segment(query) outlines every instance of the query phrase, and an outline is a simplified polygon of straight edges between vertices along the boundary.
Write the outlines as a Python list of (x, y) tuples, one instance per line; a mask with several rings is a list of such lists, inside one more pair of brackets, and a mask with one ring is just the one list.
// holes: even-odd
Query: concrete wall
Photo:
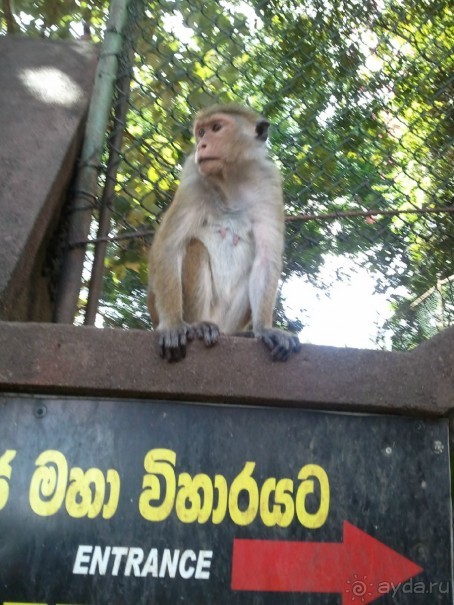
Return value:
[(263, 344), (253, 339), (223, 337), (218, 345), (209, 349), (199, 342), (190, 343), (186, 360), (172, 365), (158, 357), (157, 335), (148, 331), (91, 328), (51, 324), (17, 323), (0, 322), (0, 391), (123, 397), (269, 405), (280, 405), (333, 410), (417, 414), (423, 416), (446, 416), (454, 410), (454, 328), (450, 328), (409, 353), (372, 351), (307, 345), (287, 363), (272, 362)]
[(48, 288), (48, 278), (43, 272), (49, 240), (58, 222), (60, 211), (73, 175), (78, 151), (80, 147), (96, 63), (96, 49), (88, 42), (57, 42), (2, 36), (0, 42), (0, 318), (11, 320), (51, 320), (52, 304)]

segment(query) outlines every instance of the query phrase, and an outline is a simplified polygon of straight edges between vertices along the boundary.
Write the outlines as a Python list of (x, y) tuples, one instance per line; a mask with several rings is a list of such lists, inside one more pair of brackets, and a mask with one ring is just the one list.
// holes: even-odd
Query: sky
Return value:
[[(380, 348), (375, 341), (379, 327), (393, 314), (387, 295), (375, 293), (374, 289), (376, 280), (372, 274), (345, 257), (327, 256), (321, 274), (321, 282), (328, 283), (336, 278), (336, 272), (340, 269), (348, 276), (338, 280), (326, 291), (311, 284), (303, 278), (291, 278), (284, 286), (282, 291), (285, 301), (286, 314), (290, 318), (298, 318), (303, 322), (304, 328), (299, 334), (300, 340), (305, 343), (333, 346), (376, 349)], [(385, 341), (385, 348), (390, 348), (389, 339)]]

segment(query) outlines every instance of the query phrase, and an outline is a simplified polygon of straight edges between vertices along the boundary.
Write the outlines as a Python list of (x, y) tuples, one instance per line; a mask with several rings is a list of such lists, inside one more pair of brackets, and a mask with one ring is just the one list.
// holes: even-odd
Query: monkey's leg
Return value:
[(197, 337), (202, 340), (206, 346), (212, 346), (218, 342), (220, 331), (216, 324), (207, 320), (210, 318), (213, 293), (212, 276), (209, 255), (205, 245), (199, 240), (193, 239), (188, 244), (183, 262), (182, 272), (183, 294), (183, 314), (184, 320), (191, 324)]

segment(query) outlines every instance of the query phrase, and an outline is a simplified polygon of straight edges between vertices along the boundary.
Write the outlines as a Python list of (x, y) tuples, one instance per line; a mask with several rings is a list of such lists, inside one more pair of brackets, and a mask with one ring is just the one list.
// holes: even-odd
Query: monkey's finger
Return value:
[(160, 351), (161, 357), (170, 362), (175, 362), (185, 358), (186, 354), (186, 348), (187, 340), (185, 331), (175, 330), (169, 330), (161, 333), (159, 340)]
[(169, 362), (176, 362), (182, 360), (186, 355), (186, 348), (178, 346), (179, 347), (172, 347), (167, 344), (163, 343), (161, 346), (161, 357), (165, 359)]
[(271, 335), (272, 334), (266, 333), (262, 335), (261, 338), (263, 342), (268, 349), (273, 350), (275, 346), (275, 344), (274, 340)]
[(167, 357), (166, 348), (167, 348), (166, 345), (165, 338), (163, 334), (160, 334), (159, 339), (159, 346), (160, 354), (161, 358), (165, 359)]
[(294, 344), (292, 337), (285, 333), (277, 330), (265, 332), (262, 336), (264, 343), (271, 351), (271, 356), (274, 361), (287, 361), (293, 349)]
[(209, 322), (202, 322), (196, 326), (196, 333), (198, 338), (204, 341), (205, 346), (212, 346), (217, 343), (219, 338), (220, 332), (218, 327), (216, 324)]
[(281, 345), (277, 345), (272, 351), (271, 354), (273, 361), (287, 361), (290, 355), (290, 348), (287, 348)]
[(218, 326), (214, 324), (209, 324), (204, 332), (204, 338), (203, 338), (205, 346), (212, 346), (217, 343), (219, 338), (220, 332)]
[(280, 342), (276, 335), (270, 333), (262, 336), (262, 339), (267, 348), (271, 351), (271, 356), (274, 361), (284, 361), (288, 358), (289, 352), (288, 347), (286, 348), (284, 343)]
[(179, 346), (172, 349), (172, 361), (179, 361), (185, 358), (186, 356), (186, 344), (180, 344)]
[(299, 340), (296, 336), (288, 335), (289, 334), (284, 334), (277, 338), (277, 343), (276, 347), (272, 351), (272, 356), (273, 360), (280, 361), (287, 361), (291, 353), (297, 353), (301, 350), (302, 346)]
[(302, 345), (297, 336), (292, 336), (293, 352), (295, 352), (296, 353), (301, 351), (302, 347)]

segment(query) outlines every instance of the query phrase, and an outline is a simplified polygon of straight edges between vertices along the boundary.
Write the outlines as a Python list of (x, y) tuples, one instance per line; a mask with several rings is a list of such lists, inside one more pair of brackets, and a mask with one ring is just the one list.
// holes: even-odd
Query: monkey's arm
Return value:
[(159, 343), (161, 356), (169, 361), (178, 361), (185, 358), (187, 342), (195, 337), (202, 339), (208, 347), (217, 342), (219, 335), (218, 327), (208, 322), (190, 324), (184, 320), (183, 267), (183, 260), (187, 253), (189, 243), (196, 232), (200, 219), (200, 208), (196, 207), (197, 189), (193, 187), (192, 196), (182, 188), (177, 191), (174, 201), (166, 213), (154, 241), (150, 252), (149, 273), (149, 311), (159, 335)]
[(158, 328), (165, 328), (174, 326), (183, 320), (182, 275), (182, 264), (185, 249), (190, 238), (192, 226), (190, 214), (185, 209), (178, 191), (177, 191), (174, 201), (165, 214), (161, 224), (154, 238), (150, 252), (149, 263), (149, 290), (154, 294), (154, 301), (159, 322)]
[(185, 325), (183, 318), (183, 311), (181, 277), (181, 269), (183, 252), (177, 248), (171, 249), (168, 232), (173, 222), (169, 216), (169, 220), (165, 220), (156, 236), (150, 253), (149, 276), (149, 305), (150, 315), (158, 320), (155, 326), (159, 334), (159, 341), (161, 356), (166, 358), (170, 361), (177, 361), (185, 356), (187, 340), (193, 337), (190, 327)]
[(264, 344), (270, 349), (273, 360), (286, 361), (291, 353), (298, 352), (302, 347), (297, 337), (285, 331), (272, 327), (273, 310), (281, 272), (283, 240), (282, 230), (278, 222), (274, 225), (268, 224), (259, 224), (254, 226), (254, 235), (256, 247), (255, 256), (252, 268), (249, 287), (252, 315), (253, 331), (255, 336), (263, 340)]
[(171, 361), (177, 361), (185, 357), (187, 341), (194, 337), (193, 329), (183, 319), (182, 266), (185, 249), (190, 238), (193, 227), (193, 219), (189, 210), (184, 203), (184, 191), (178, 190), (172, 204), (167, 211), (159, 228), (151, 247), (149, 263), (149, 303), (150, 315), (158, 319), (158, 324), (154, 326), (158, 330), (161, 356)]

